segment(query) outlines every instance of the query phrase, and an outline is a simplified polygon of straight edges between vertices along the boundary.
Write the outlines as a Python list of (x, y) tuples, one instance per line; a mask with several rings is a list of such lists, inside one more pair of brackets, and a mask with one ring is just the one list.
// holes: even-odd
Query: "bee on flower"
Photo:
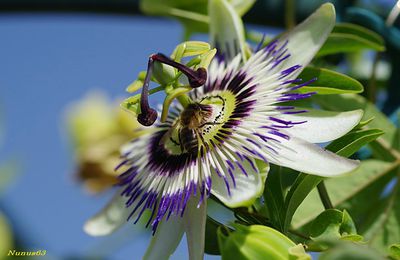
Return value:
[[(127, 109), (135, 112), (140, 123), (145, 127), (140, 137), (122, 147), (122, 162), (116, 168), (125, 170), (119, 177), (120, 190), (106, 208), (85, 224), (86, 232), (93, 235), (107, 235), (129, 220), (136, 223), (146, 210), (150, 212), (147, 225), (152, 227), (154, 236), (145, 256), (146, 260), (168, 258), (174, 251), (182, 236), (186, 232), (190, 259), (202, 259), (204, 251), (204, 239), (207, 198), (212, 194), (227, 206), (232, 208), (252, 205), (263, 192), (265, 178), (271, 164), (288, 167), (305, 173), (328, 177), (341, 175), (355, 169), (358, 165), (357, 161), (347, 159), (325, 150), (316, 144), (328, 142), (344, 135), (357, 125), (362, 116), (361, 110), (339, 113), (299, 108), (285, 103), (308, 98), (315, 93), (304, 93), (296, 91), (314, 80), (301, 81), (298, 77), (303, 68), (308, 64), (327, 38), (335, 23), (335, 13), (332, 4), (326, 4), (290, 32), (271, 42), (267, 46), (258, 48), (250, 55), (243, 49), (241, 37), (220, 34), (213, 35), (215, 50), (205, 43), (187, 42), (179, 46), (170, 57), (158, 53), (150, 56), (147, 69), (132, 86), (130, 90), (142, 89), (141, 94), (129, 98), (123, 105)], [(164, 90), (166, 94), (161, 115), (148, 104), (150, 94)], [(237, 18), (226, 1), (209, 1), (215, 7), (232, 14), (232, 24), (237, 25)], [(149, 90), (150, 80), (160, 83), (160, 87)], [(180, 61), (185, 56), (196, 56), (185, 64)]]

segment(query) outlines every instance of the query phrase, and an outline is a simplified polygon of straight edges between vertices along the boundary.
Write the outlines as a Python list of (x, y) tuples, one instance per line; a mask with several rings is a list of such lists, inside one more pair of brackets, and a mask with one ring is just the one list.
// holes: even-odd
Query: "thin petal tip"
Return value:
[(328, 2), (328, 3), (323, 4), (319, 9), (322, 11), (324, 11), (327, 15), (331, 15), (335, 17), (336, 15), (336, 13), (335, 8), (333, 4)]
[(93, 221), (91, 220), (89, 220), (84, 224), (83, 229), (85, 233), (91, 236), (103, 236), (108, 234), (111, 232), (105, 232), (105, 230), (104, 229), (100, 229), (97, 224)]
[(83, 227), (83, 231), (87, 234), (91, 236), (97, 237), (98, 236), (104, 236), (108, 235), (112, 233), (117, 229), (113, 227), (112, 226), (103, 224), (104, 223), (99, 223), (99, 221), (94, 218), (87, 220)]

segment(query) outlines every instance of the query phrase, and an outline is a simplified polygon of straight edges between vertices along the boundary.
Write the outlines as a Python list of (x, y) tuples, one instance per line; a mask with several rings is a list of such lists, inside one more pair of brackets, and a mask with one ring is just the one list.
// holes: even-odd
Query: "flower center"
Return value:
[(216, 144), (222, 141), (222, 139), (225, 135), (221, 134), (221, 130), (226, 122), (229, 120), (235, 108), (235, 102), (236, 100), (234, 94), (229, 91), (219, 91), (221, 92), (211, 93), (198, 99), (183, 110), (178, 118), (174, 122), (169, 131), (163, 136), (162, 141), (165, 148), (173, 155), (187, 153), (195, 155), (202, 154), (202, 148), (207, 151)]

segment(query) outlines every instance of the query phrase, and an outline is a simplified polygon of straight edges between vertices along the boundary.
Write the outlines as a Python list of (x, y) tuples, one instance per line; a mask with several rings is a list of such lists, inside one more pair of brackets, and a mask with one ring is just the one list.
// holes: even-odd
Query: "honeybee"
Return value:
[[(161, 140), (164, 144), (167, 138), (168, 138), (175, 144), (180, 146), (181, 152), (186, 152), (192, 154), (197, 154), (199, 147), (199, 141), (205, 142), (204, 141), (202, 134), (200, 131), (204, 126), (209, 125), (215, 125), (221, 123), (211, 122), (208, 121), (212, 115), (212, 108), (208, 105), (197, 103), (191, 103), (185, 108), (178, 119), (171, 128), (164, 136)], [(178, 137), (179, 141), (174, 140), (171, 135), (174, 130), (178, 130)]]

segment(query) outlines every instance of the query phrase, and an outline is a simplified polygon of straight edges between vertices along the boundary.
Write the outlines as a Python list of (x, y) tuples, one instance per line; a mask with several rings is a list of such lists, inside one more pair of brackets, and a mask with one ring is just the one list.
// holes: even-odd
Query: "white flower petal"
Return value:
[[(282, 66), (287, 68), (296, 65), (306, 66), (312, 59), (324, 43), (333, 28), (335, 24), (335, 11), (334, 6), (330, 3), (326, 3), (304, 21), (298, 25), (292, 30), (284, 34), (280, 38), (281, 43), (288, 40), (288, 48), (291, 55), (290, 58), (282, 62)], [(295, 76), (297, 75), (302, 71), (299, 69), (292, 75)]]
[(197, 200), (193, 198), (188, 202), (184, 216), (185, 228), (190, 260), (202, 260), (204, 255), (205, 236), (205, 232), (207, 215), (206, 208), (207, 210), (206, 200), (204, 201), (197, 207)]
[(88, 234), (94, 236), (102, 236), (107, 235), (115, 231), (128, 221), (127, 219), (131, 211), (125, 207), (125, 203), (127, 198), (121, 196), (119, 191), (117, 192), (109, 203), (98, 213), (93, 217), (88, 220), (84, 225), (84, 231)]
[(339, 156), (316, 145), (295, 137), (291, 137), (290, 139), (282, 142), (284, 146), (279, 151), (279, 157), (275, 158), (270, 158), (270, 162), (279, 165), (294, 169), (306, 173), (326, 177), (338, 176), (351, 171), (358, 167), (359, 161), (347, 159), (343, 157)]
[(297, 124), (286, 130), (291, 135), (312, 143), (320, 143), (332, 141), (344, 135), (354, 128), (360, 121), (363, 115), (363, 110), (357, 110), (345, 112), (336, 112), (307, 109), (308, 113), (294, 114), (282, 114), (279, 118), (287, 121), (296, 122), (306, 122), (301, 124)]
[(246, 60), (245, 49), (245, 45), (244, 28), (243, 23), (241, 19), (233, 7), (228, 1), (224, 0), (210, 0), (208, 6), (209, 13), (210, 19), (210, 35), (212, 46), (217, 47), (219, 51), (224, 54), (226, 59), (230, 60), (234, 58), (237, 54), (241, 53), (243, 60)]
[(152, 238), (149, 246), (143, 258), (145, 260), (159, 260), (168, 259), (173, 254), (180, 242), (182, 238), (184, 231), (184, 223), (182, 217), (174, 215), (170, 215), (172, 216), (166, 221), (164, 218), (160, 223), (155, 234)]
[[(243, 167), (247, 174), (247, 177), (237, 165), (233, 173), (235, 180), (236, 188), (234, 185), (232, 179), (227, 173), (226, 177), (230, 187), (230, 195), (225, 183), (224, 179), (215, 174), (212, 175), (212, 188), (211, 193), (229, 207), (236, 208), (234, 207), (248, 206), (252, 204), (259, 197), (260, 197), (263, 191), (264, 185), (263, 177), (268, 173), (270, 167), (266, 167), (258, 172), (254, 170), (250, 163), (244, 160), (242, 163)], [(253, 161), (254, 165), (255, 165), (254, 159)]]
[(238, 14), (241, 16), (248, 12), (254, 4), (257, 1), (255, 0), (231, 0), (230, 2)]

